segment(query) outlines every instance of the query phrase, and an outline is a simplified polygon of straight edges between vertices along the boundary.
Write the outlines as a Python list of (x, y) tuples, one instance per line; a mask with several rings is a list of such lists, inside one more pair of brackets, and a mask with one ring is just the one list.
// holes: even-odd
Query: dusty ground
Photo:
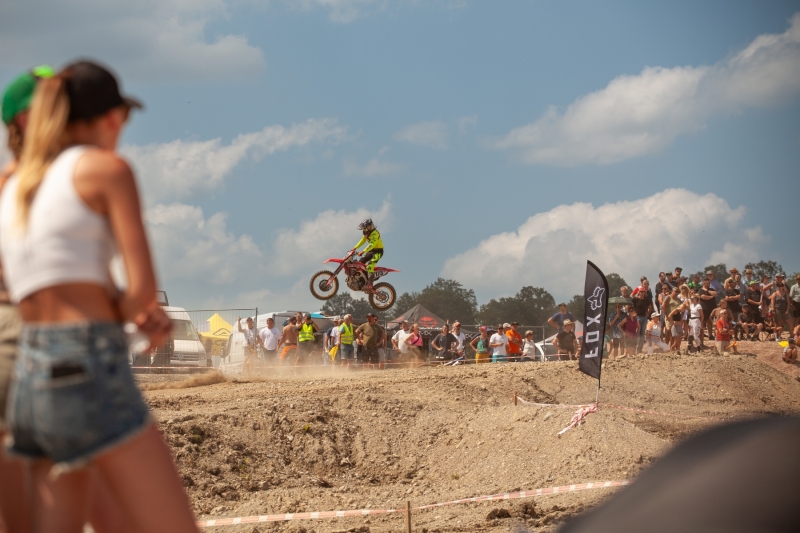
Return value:
[[(585, 424), (557, 437), (574, 411), (512, 405), (514, 390), (528, 400), (549, 403), (585, 403), (594, 400), (595, 381), (578, 372), (574, 361), (339, 373), (325, 372), (273, 379), (220, 381), (220, 377), (139, 376), (146, 396), (174, 453), (193, 505), (199, 518), (368, 508), (381, 509), (426, 504), (479, 495), (591, 481), (632, 478), (678, 440), (715, 422), (705, 420), (686, 420), (607, 409), (588, 415)], [(775, 343), (740, 343), (741, 356), (659, 355), (629, 358), (606, 363), (600, 402), (688, 415), (725, 418), (800, 413), (800, 367), (783, 364)], [(599, 503), (612, 492), (599, 490), (504, 502), (475, 503), (419, 512), (414, 515), (414, 531), (476, 531), (505, 532), (526, 524), (530, 530), (551, 531), (563, 519)], [(391, 515), (220, 527), (217, 531), (401, 531), (403, 515)], [(509, 518), (486, 518), (495, 509), (507, 509)]]

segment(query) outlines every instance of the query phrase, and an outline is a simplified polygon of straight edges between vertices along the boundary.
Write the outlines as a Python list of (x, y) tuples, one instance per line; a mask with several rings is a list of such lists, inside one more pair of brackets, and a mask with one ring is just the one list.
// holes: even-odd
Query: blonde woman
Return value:
[(423, 361), (422, 349), (423, 345), (423, 339), (417, 323), (413, 323), (410, 329), (410, 334), (403, 340), (408, 347), (408, 352), (411, 357), (411, 362), (412, 366), (419, 366)]
[[(134, 177), (128, 165), (114, 153), (130, 109), (139, 103), (121, 96), (114, 75), (94, 63), (78, 61), (53, 77), (40, 81), (31, 107), (20, 165), (0, 195), (0, 249), (6, 282), (13, 301), (18, 302), (23, 323), (14, 378), (8, 400), (9, 452), (31, 459), (33, 531), (81, 532), (86, 519), (92, 470), (102, 478), (121, 504), (132, 526), (141, 531), (186, 532), (197, 531), (191, 510), (169, 450), (152, 419), (131, 374), (127, 359), (127, 343), (121, 322), (133, 321), (155, 346), (161, 343), (170, 330), (170, 321), (155, 300), (155, 280)], [(116, 250), (121, 253), (127, 273), (127, 289), (117, 294), (109, 275), (109, 261)]]

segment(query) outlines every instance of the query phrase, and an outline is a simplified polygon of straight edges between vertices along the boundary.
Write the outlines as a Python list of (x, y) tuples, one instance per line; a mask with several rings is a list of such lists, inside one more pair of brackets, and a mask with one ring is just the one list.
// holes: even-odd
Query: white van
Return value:
[(166, 306), (162, 308), (171, 319), (173, 327), (173, 344), (169, 358), (169, 366), (210, 366), (210, 360), (207, 356), (205, 348), (199, 337), (194, 325), (185, 309), (179, 307)]
[[(238, 325), (234, 323), (232, 330), (218, 368), (223, 372), (236, 373), (241, 373), (244, 359), (244, 347), (246, 343), (244, 335), (238, 331)], [(257, 333), (265, 327), (268, 319), (272, 318), (277, 329), (282, 330), (290, 318), (296, 315), (296, 311), (280, 311), (282, 312), (259, 313), (257, 317), (249, 317), (255, 319), (255, 328)], [(321, 343), (321, 339), (325, 332), (333, 326), (332, 318), (322, 317), (315, 313), (312, 319), (318, 328), (317, 342)], [(244, 316), (241, 321), (243, 330), (247, 327)]]

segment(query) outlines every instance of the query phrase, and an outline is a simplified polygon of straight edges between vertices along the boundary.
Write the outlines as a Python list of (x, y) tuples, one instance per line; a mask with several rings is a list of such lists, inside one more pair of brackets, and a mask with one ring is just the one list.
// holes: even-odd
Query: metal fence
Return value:
[(144, 353), (131, 354), (131, 360), (134, 371), (140, 373), (176, 372), (187, 373), (200, 372), (219, 367), (221, 362), (230, 351), (232, 342), (238, 332), (238, 318), (242, 319), (242, 328), (248, 327), (244, 322), (247, 317), (257, 318), (258, 312), (257, 308), (245, 309), (173, 310), (165, 311), (172, 321), (173, 330), (170, 336), (162, 345), (148, 349)]

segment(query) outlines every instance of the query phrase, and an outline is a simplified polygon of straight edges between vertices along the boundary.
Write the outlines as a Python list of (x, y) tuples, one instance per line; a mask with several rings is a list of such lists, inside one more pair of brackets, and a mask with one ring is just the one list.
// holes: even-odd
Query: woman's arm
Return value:
[(127, 275), (127, 286), (117, 302), (122, 319), (133, 321), (142, 331), (150, 336), (151, 344), (159, 345), (171, 328), (171, 322), (155, 299), (156, 283), (150, 250), (143, 224), (139, 195), (133, 174), (127, 163), (113, 152), (102, 150), (91, 150), (80, 159), (75, 169), (74, 180), (75, 189), (90, 209), (107, 217), (118, 248), (123, 258)]

